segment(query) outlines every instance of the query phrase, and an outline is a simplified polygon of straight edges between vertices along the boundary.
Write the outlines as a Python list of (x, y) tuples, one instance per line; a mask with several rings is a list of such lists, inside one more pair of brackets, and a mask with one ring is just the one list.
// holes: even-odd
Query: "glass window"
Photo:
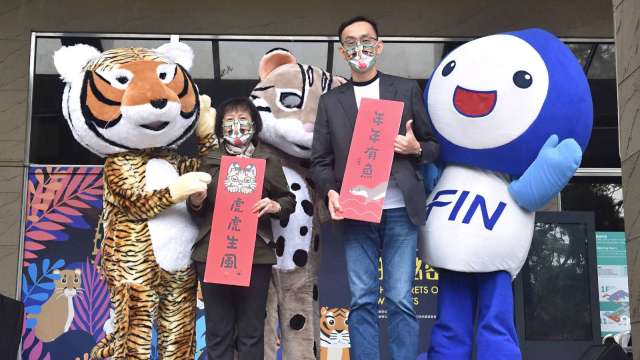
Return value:
[(142, 39), (129, 38), (125, 39), (99, 39), (102, 44), (103, 50), (118, 48), (137, 47), (152, 48), (156, 48), (169, 41), (169, 39)]
[(581, 166), (588, 168), (620, 168), (620, 161), (618, 151), (617, 90), (615, 76), (615, 63), (614, 44), (608, 43), (597, 44), (593, 43), (580, 43), (578, 44), (568, 44), (587, 72), (593, 102), (594, 122), (590, 142), (585, 152)]
[(276, 48), (283, 48), (288, 50), (297, 58), (297, 62), (316, 66), (326, 69), (327, 65), (327, 52), (328, 46), (326, 42), (300, 42), (244, 41), (219, 41), (220, 61), (220, 68), (221, 78), (226, 79), (258, 79), (258, 67), (262, 56), (270, 50)]
[(620, 177), (574, 177), (570, 183), (564, 188), (561, 194), (561, 204), (562, 210), (569, 211), (593, 211), (595, 214), (595, 231), (624, 231), (624, 219), (623, 196), (621, 181)]
[(527, 261), (522, 271), (524, 286), (525, 338), (536, 341), (549, 340), (560, 341), (564, 340), (575, 341), (592, 340), (592, 325), (590, 299), (590, 288), (587, 263), (588, 259), (586, 224), (578, 223), (536, 223), (532, 244)]
[(572, 50), (572, 51), (580, 63), (584, 68), (589, 60), (592, 51), (593, 45), (592, 43), (570, 43), (566, 45)]
[(53, 60), (53, 53), (57, 50), (61, 48), (62, 44), (61, 40), (56, 38), (41, 38), (37, 40), (37, 43), (35, 65), (35, 74), (38, 75), (57, 75)]
[(599, 44), (597, 48), (588, 70), (588, 77), (595, 79), (615, 79), (616, 74), (615, 67), (615, 44)]
[[(194, 52), (195, 57), (194, 58), (193, 66), (190, 72), (194, 79), (211, 79), (214, 77), (213, 64), (213, 53), (211, 40), (180, 40), (190, 46)], [(101, 42), (104, 50), (116, 48), (131, 47), (135, 47), (156, 48), (170, 41), (167, 39), (149, 40), (141, 39), (102, 39)]]
[(182, 40), (193, 49), (196, 61), (195, 60), (193, 66), (190, 72), (194, 79), (214, 79), (214, 70), (213, 49), (212, 42), (208, 40), (204, 41)]
[[(116, 47), (137, 46), (156, 47), (169, 41), (167, 35), (154, 35), (137, 38), (124, 35), (107, 35), (103, 38), (87, 35), (56, 36), (40, 34), (36, 37), (35, 68), (33, 79), (33, 90), (29, 162), (39, 164), (101, 164), (102, 160), (85, 149), (75, 141), (61, 113), (62, 93), (64, 86), (55, 69), (52, 56), (58, 48), (79, 43), (89, 44), (101, 51)], [(349, 67), (339, 53), (339, 43), (333, 40), (298, 40), (294, 37), (289, 41), (257, 39), (251, 40), (192, 38), (181, 36), (181, 40), (191, 46), (196, 56), (191, 72), (202, 93), (209, 95), (215, 105), (231, 97), (248, 95), (258, 81), (257, 73), (259, 61), (267, 51), (277, 47), (287, 48), (296, 56), (299, 62), (313, 65), (330, 70), (335, 74), (350, 77)], [(568, 45), (584, 66), (590, 64), (588, 72), (594, 103), (594, 129), (590, 144), (585, 153), (582, 167), (619, 167), (617, 127), (617, 103), (615, 87), (615, 58), (613, 44), (573, 43)], [(422, 87), (434, 68), (446, 54), (461, 45), (465, 41), (419, 42), (402, 42), (387, 38), (384, 52), (378, 61), (381, 71), (394, 75), (416, 79)], [(196, 142), (191, 139), (180, 150), (191, 154)], [(327, 52), (333, 47), (332, 54)]]
[[(424, 79), (428, 78), (435, 67), (440, 61), (443, 53), (444, 43), (412, 43), (384, 42), (384, 47), (382, 55), (377, 60), (380, 71), (394, 75), (414, 79)], [(342, 57), (340, 53), (340, 42), (334, 42), (333, 69), (333, 73), (350, 79), (350, 72), (348, 64)]]

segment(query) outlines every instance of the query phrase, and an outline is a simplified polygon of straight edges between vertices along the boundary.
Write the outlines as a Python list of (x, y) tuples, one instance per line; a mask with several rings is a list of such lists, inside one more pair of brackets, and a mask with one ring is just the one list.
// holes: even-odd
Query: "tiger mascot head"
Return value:
[(137, 48), (123, 48), (108, 50), (102, 53), (90, 46), (82, 44), (61, 48), (54, 53), (54, 64), (66, 85), (63, 97), (63, 113), (77, 141), (93, 152), (101, 156), (132, 150), (177, 146), (194, 131), (199, 113), (199, 100), (198, 91), (188, 72), (193, 62), (194, 54), (190, 47), (181, 42), (171, 42), (155, 49)]
[(349, 310), (348, 308), (334, 308), (322, 307), (320, 311), (321, 347), (329, 348), (334, 347), (346, 348), (350, 347), (348, 320)]
[(262, 57), (259, 66), (259, 75), (260, 81), (252, 91), (251, 98), (260, 112), (263, 123), (263, 128), (259, 137), (264, 141), (295, 157), (306, 159), (310, 158), (313, 132), (318, 102), (321, 95), (345, 82), (343, 78), (334, 76), (317, 67), (297, 63), (297, 59), (288, 50), (277, 48), (270, 51)]

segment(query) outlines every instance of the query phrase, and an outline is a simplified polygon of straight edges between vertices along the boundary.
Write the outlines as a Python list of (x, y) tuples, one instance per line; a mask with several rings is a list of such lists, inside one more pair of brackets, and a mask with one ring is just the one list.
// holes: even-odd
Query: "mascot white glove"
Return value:
[(212, 179), (208, 173), (202, 172), (190, 172), (181, 176), (171, 184), (169, 185), (169, 189), (172, 200), (176, 203), (184, 201), (192, 194), (203, 191), (206, 191), (208, 185)]

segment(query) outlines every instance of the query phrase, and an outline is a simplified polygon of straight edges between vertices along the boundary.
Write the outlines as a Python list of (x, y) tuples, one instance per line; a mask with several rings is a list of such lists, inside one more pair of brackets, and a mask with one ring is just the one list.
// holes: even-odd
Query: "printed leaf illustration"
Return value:
[(86, 229), (90, 228), (85, 218), (86, 210), (100, 208), (103, 191), (103, 184), (100, 167), (83, 168), (61, 167), (39, 167), (32, 169), (28, 182), (26, 221), (25, 226), (24, 267), (28, 266), (38, 257), (38, 253), (46, 249), (49, 241), (64, 241), (68, 240), (67, 228)]
[(196, 322), (196, 348), (195, 359), (200, 359), (204, 355), (206, 348), (205, 338), (206, 334), (206, 327), (205, 323), (204, 314), (202, 311), (198, 311)]
[(82, 288), (85, 290), (74, 298), (74, 302), (75, 316), (71, 328), (82, 330), (90, 334), (94, 338), (96, 342), (104, 337), (103, 325), (109, 318), (110, 298), (105, 281), (101, 279), (94, 264), (91, 264), (88, 257), (82, 267)]
[(58, 279), (59, 275), (52, 273), (56, 270), (60, 270), (66, 263), (61, 259), (52, 264), (50, 260), (46, 258), (42, 260), (41, 271), (38, 271), (38, 267), (36, 263), (31, 263), (24, 271), (22, 277), (22, 300), (25, 305), (25, 316), (26, 328), (33, 328), (37, 322), (37, 318), (30, 318), (29, 315), (40, 314), (42, 304), (46, 302), (55, 288), (53, 281)]
[[(60, 269), (80, 267), (82, 271), (81, 288), (73, 299), (74, 315), (71, 328), (75, 332), (68, 337), (72, 342), (78, 340), (77, 346), (87, 346), (87, 339), (97, 341), (104, 337), (103, 325), (109, 316), (110, 299), (107, 287), (101, 279), (92, 262), (94, 258), (90, 251), (95, 232), (95, 220), (102, 207), (103, 184), (102, 179), (102, 169), (98, 167), (31, 167), (27, 181), (25, 222), (24, 234), (23, 270), (21, 278), (21, 299), (25, 305), (25, 316), (22, 334), (22, 360), (50, 360), (62, 351), (61, 347), (76, 346), (67, 342), (42, 343), (35, 335), (35, 328), (41, 320), (40, 316), (50, 316), (42, 307), (51, 297), (56, 287), (54, 281), (61, 277), (53, 272)], [(77, 259), (83, 259), (78, 266), (68, 266), (76, 263)], [(86, 353), (81, 358), (89, 358)]]
[(23, 335), (22, 352), (22, 359), (27, 360), (50, 360), (51, 356), (48, 352), (43, 355), (43, 344), (40, 340), (35, 337), (35, 333), (31, 330), (27, 330)]

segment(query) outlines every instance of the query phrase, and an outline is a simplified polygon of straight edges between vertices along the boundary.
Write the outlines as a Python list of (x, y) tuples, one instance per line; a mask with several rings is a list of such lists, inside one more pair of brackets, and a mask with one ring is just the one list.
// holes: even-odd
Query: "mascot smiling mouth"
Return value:
[(473, 118), (485, 116), (492, 112), (497, 101), (497, 91), (479, 91), (467, 89), (460, 86), (457, 86), (454, 92), (453, 101), (454, 106), (459, 113), (467, 117), (473, 117)]
[(142, 127), (149, 130), (154, 131), (159, 131), (163, 129), (169, 125), (169, 121), (155, 121), (150, 123), (139, 125)]

